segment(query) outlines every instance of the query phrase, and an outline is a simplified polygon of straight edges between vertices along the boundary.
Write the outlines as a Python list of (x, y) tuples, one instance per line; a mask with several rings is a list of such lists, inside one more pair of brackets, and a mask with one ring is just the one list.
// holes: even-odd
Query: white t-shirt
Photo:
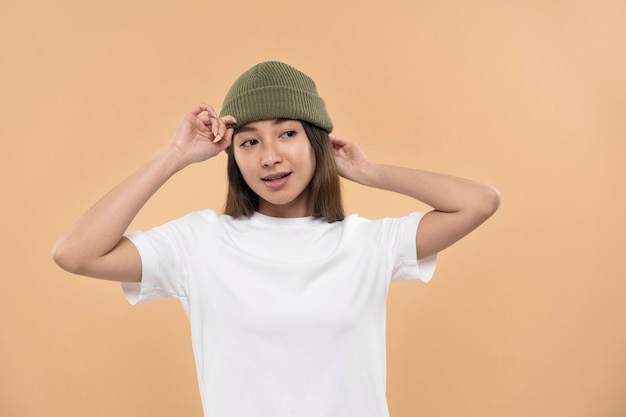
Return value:
[(371, 221), (355, 215), (334, 223), (312, 218), (273, 218), (256, 213), (250, 218), (236, 219), (207, 210), (193, 213), (145, 233), (137, 232), (128, 236), (138, 249), (142, 259), (142, 283), (122, 283), (126, 296), (132, 304), (171, 297), (179, 300), (190, 319), (193, 347), (205, 417), (384, 417), (389, 416), (386, 399), (386, 361), (385, 338), (386, 302), (389, 284), (394, 280), (429, 281), (435, 269), (436, 256), (420, 261), (416, 259), (415, 234), (423, 213), (415, 213), (403, 218)]

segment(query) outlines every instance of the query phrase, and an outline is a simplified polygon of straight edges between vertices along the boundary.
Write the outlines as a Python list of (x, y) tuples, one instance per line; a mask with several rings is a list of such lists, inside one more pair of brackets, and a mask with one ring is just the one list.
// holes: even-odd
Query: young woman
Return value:
[[(89, 209), (55, 245), (53, 258), (65, 270), (87, 276), (120, 281), (131, 304), (170, 297), (178, 299), (190, 318), (194, 351), (205, 417), (314, 417), (328, 416), (388, 417), (385, 395), (385, 303), (390, 282), (397, 280), (429, 281), (434, 271), (436, 254), (471, 232), (499, 208), (500, 194), (491, 186), (431, 172), (379, 164), (368, 159), (355, 143), (330, 135), (333, 125), (312, 79), (285, 63), (272, 61), (258, 64), (239, 77), (226, 95), (220, 117), (210, 105), (200, 104), (185, 116), (169, 143), (143, 166)], [(197, 211), (147, 232), (124, 233), (143, 205), (172, 175), (193, 163), (207, 160), (223, 151), (227, 151), (229, 189), (224, 215), (211, 210)], [(429, 213), (410, 213), (406, 217), (369, 220), (355, 215), (344, 217), (338, 176), (369, 186), (407, 195), (434, 208)]]

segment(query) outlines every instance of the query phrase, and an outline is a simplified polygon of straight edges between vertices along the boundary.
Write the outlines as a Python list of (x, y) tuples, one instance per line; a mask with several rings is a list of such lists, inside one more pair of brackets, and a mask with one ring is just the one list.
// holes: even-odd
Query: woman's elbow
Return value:
[(72, 250), (67, 243), (62, 240), (58, 240), (55, 244), (52, 249), (52, 258), (55, 263), (64, 270), (72, 273), (79, 274), (81, 269), (80, 257), (76, 255), (76, 251)]
[(478, 209), (481, 215), (485, 220), (493, 215), (499, 208), (501, 204), (501, 195), (498, 189), (491, 186), (485, 185), (483, 188), (479, 203)]

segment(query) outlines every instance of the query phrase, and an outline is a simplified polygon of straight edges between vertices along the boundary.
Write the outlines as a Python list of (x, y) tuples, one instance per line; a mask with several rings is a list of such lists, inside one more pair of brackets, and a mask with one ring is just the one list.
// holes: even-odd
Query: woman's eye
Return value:
[(259, 142), (255, 139), (250, 139), (243, 141), (240, 145), (240, 146), (245, 147), (249, 147), (254, 145), (258, 143)]
[(286, 132), (282, 135), (285, 137), (289, 137), (288, 138), (295, 136), (297, 133), (296, 131), (292, 130)]

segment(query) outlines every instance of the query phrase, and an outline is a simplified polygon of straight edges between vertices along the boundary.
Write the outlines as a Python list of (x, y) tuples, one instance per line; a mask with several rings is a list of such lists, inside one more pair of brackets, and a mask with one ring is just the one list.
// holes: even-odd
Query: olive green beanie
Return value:
[(237, 123), (229, 126), (236, 128), (240, 127), (252, 121), (270, 119), (282, 118), (306, 121), (330, 133), (334, 127), (326, 109), (325, 103), (318, 93), (314, 81), (305, 74), (291, 66), (277, 61), (267, 61), (256, 65), (244, 73), (236, 80), (227, 93), (219, 116), (232, 115), (237, 119)]

